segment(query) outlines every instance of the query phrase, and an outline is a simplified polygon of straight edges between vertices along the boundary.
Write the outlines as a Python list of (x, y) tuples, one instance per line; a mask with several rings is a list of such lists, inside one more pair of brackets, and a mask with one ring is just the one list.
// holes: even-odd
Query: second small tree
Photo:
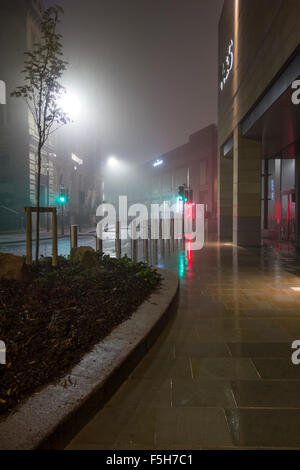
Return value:
[(41, 26), (41, 35), (40, 42), (33, 45), (33, 49), (29, 52), (25, 52), (26, 57), (24, 70), (22, 71), (25, 75), (25, 81), (24, 85), (17, 87), (11, 96), (23, 98), (27, 105), (33, 117), (36, 127), (38, 139), (37, 148), (38, 165), (37, 172), (36, 203), (37, 212), (36, 225), (36, 245), (35, 260), (38, 264), (39, 256), (40, 188), (42, 157), (42, 150), (50, 135), (64, 125), (68, 124), (71, 120), (59, 105), (59, 101), (61, 97), (66, 91), (59, 81), (67, 67), (68, 63), (63, 58), (61, 40), (62, 36), (56, 32), (60, 14), (63, 14), (63, 9), (58, 6), (53, 6), (45, 10), (42, 17)]

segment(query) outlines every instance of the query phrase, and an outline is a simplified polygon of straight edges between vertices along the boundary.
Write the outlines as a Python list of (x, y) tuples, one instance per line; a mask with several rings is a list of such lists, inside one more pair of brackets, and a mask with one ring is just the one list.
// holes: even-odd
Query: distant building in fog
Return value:
[(123, 184), (119, 180), (115, 186), (108, 180), (105, 184), (105, 201), (116, 203), (119, 195), (128, 195), (128, 204), (143, 203), (149, 207), (152, 203), (161, 203), (166, 201), (173, 205), (177, 201), (180, 185), (192, 190), (194, 203), (204, 204), (206, 216), (212, 221), (216, 221), (217, 211), (217, 127), (213, 124), (191, 135), (188, 142), (138, 167), (129, 178), (125, 178)]
[[(40, 31), (39, 27), (44, 3), (40, 0), (0, 0), (0, 80), (6, 83), (6, 105), (0, 105), (0, 230), (17, 229), (21, 228), (24, 220), (23, 206), (36, 204), (37, 160), (37, 138), (32, 117), (25, 104), (21, 99), (11, 98), (10, 93), (25, 80), (21, 72), (24, 67), (24, 52), (31, 49), (34, 43), (38, 42)], [(70, 130), (53, 135), (44, 147), (42, 157), (41, 184), (41, 206), (57, 206), (57, 199), (62, 187), (69, 195), (69, 202), (65, 209), (67, 222), (89, 223), (100, 200), (100, 175), (99, 146), (92, 136), (85, 134), (83, 140), (80, 133)], [(42, 226), (47, 222), (42, 216)]]

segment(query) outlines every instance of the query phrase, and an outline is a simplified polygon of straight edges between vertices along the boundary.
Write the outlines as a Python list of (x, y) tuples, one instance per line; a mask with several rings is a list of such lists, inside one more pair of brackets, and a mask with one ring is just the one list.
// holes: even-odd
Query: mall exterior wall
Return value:
[(258, 245), (260, 241), (261, 193), (261, 159), (263, 158), (260, 140), (247, 141), (241, 134), (240, 126), (243, 120), (256, 105), (299, 51), (300, 33), (299, 21), (300, 15), (300, 0), (225, 0), (219, 24), (219, 74), (218, 163), (219, 172), (218, 185), (219, 219), (219, 239), (232, 240), (239, 245)]

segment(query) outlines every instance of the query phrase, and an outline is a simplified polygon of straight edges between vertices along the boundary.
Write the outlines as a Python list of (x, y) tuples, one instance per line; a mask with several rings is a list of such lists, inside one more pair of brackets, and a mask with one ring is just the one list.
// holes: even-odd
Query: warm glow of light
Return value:
[(131, 165), (126, 162), (123, 160), (112, 154), (112, 155), (108, 156), (104, 165), (103, 171), (109, 178), (113, 177), (113, 176), (118, 179), (119, 178), (123, 178), (130, 170), (131, 172)]
[(120, 165), (120, 163), (116, 157), (112, 155), (112, 156), (109, 157), (107, 163), (110, 168), (118, 168)]
[(66, 93), (62, 95), (58, 101), (58, 104), (61, 109), (67, 114), (72, 121), (78, 121), (81, 115), (82, 110), (81, 107), (81, 103), (79, 97), (74, 93), (70, 91), (67, 91)]
[(298, 292), (300, 292), (300, 287), (290, 287), (291, 290)]

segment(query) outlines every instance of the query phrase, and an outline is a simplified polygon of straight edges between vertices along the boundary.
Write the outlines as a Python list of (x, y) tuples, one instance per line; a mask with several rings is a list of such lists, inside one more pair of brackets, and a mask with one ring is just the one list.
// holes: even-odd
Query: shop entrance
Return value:
[(295, 186), (295, 158), (276, 159), (270, 159), (263, 161), (263, 167), (262, 190), (263, 197), (262, 202), (262, 221), (263, 237), (273, 239), (279, 241), (290, 241), (292, 242), (296, 240), (296, 209)]

